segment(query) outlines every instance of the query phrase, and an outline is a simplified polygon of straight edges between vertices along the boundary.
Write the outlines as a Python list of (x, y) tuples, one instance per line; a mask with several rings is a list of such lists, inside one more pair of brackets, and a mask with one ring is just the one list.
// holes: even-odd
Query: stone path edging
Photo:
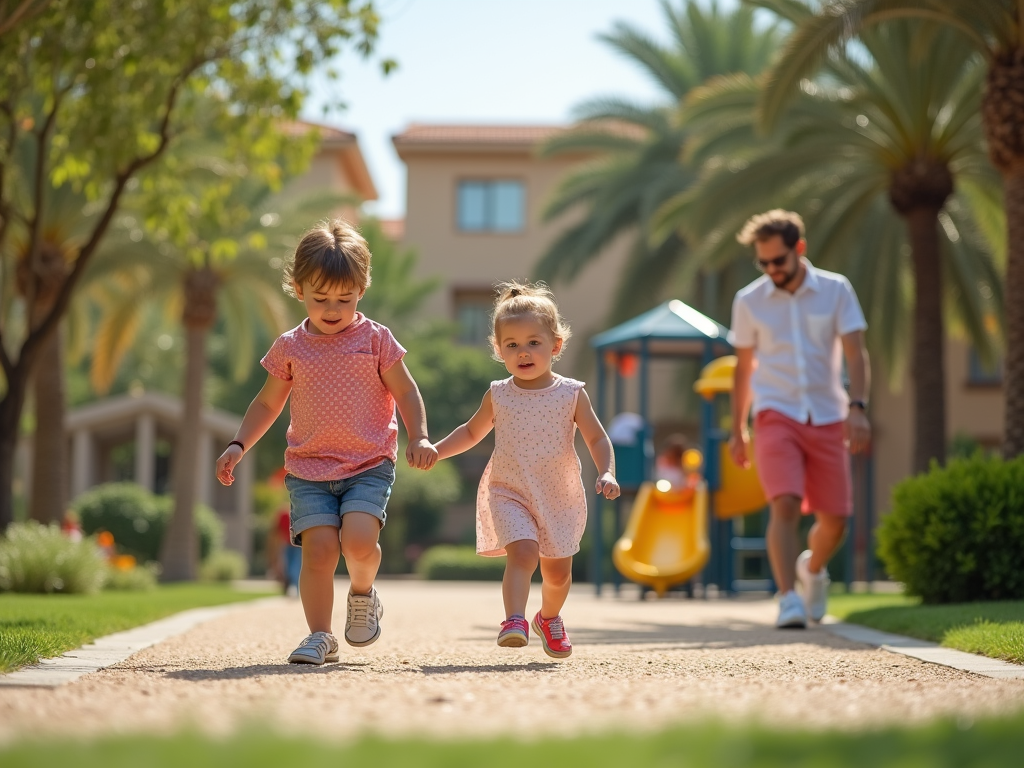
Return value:
[(822, 623), (823, 628), (839, 636), (849, 640), (876, 646), (890, 652), (908, 656), (924, 661), (996, 679), (1024, 679), (1024, 666), (984, 656), (942, 647), (935, 643), (905, 636), (884, 632), (866, 627), (843, 622), (827, 615)]
[(238, 609), (284, 600), (283, 596), (260, 599), (222, 605), (189, 609), (142, 626), (98, 638), (93, 642), (54, 658), (42, 659), (37, 663), (0, 676), (0, 687), (20, 687), (55, 688), (125, 660), (139, 651), (185, 632), (202, 623)]

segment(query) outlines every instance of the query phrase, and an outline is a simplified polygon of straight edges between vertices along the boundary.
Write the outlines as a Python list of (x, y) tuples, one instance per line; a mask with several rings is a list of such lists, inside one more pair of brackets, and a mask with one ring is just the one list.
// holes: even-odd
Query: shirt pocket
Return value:
[(808, 313), (806, 317), (807, 336), (813, 345), (825, 350), (831, 349), (836, 337), (835, 315), (830, 313), (822, 314)]

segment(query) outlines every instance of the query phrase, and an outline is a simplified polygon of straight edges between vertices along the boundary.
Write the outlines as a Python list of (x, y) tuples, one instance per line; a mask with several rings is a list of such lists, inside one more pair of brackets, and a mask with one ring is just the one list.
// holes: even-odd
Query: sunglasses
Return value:
[(765, 260), (759, 259), (755, 259), (755, 266), (762, 271), (766, 271), (771, 266), (778, 268), (782, 268), (788, 259), (792, 252), (792, 250), (784, 254)]

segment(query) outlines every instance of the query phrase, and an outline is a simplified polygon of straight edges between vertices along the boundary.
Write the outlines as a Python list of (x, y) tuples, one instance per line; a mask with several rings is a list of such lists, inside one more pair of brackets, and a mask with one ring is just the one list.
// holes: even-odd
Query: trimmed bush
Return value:
[(416, 570), (426, 580), (467, 580), (500, 581), (504, 573), (505, 557), (484, 557), (477, 555), (474, 547), (468, 546), (439, 545), (426, 550), (417, 563)]
[(151, 562), (128, 569), (109, 567), (103, 589), (110, 591), (148, 591), (156, 588), (159, 571), (159, 564)]
[(108, 569), (103, 553), (92, 539), (73, 541), (62, 533), (57, 525), (44, 526), (35, 521), (10, 524), (4, 538), (0, 538), (0, 591), (31, 593), (63, 593), (90, 594), (100, 590), (107, 576)]
[(248, 572), (248, 566), (244, 557), (239, 552), (228, 550), (219, 550), (214, 552), (200, 565), (199, 576), (201, 581), (226, 582), (244, 578)]
[(382, 573), (404, 573), (411, 569), (406, 553), (411, 544), (420, 548), (433, 538), (439, 528), (442, 517), (447, 506), (458, 499), (461, 491), (461, 483), (456, 470), (451, 462), (440, 462), (429, 472), (410, 468), (406, 462), (404, 456), (400, 456), (396, 469), (396, 479), (387, 508), (387, 523), (381, 532), (380, 541), (383, 556)]
[(1009, 461), (977, 454), (971, 458), (952, 460), (945, 469), (934, 465), (929, 472), (903, 481), (893, 492), (893, 511), (883, 520), (878, 530), (879, 554), (891, 576), (904, 583), (909, 594), (920, 596), (927, 603), (951, 603), (984, 600), (1024, 599), (1024, 464), (1024, 457)]
[[(163, 532), (173, 513), (173, 497), (156, 495), (135, 483), (122, 482), (100, 485), (80, 495), (72, 504), (81, 517), (82, 528), (88, 535), (105, 529), (113, 535), (118, 551), (135, 556), (141, 562), (158, 561)], [(200, 557), (203, 561), (214, 551), (220, 548), (223, 538), (223, 526), (214, 511), (205, 505), (197, 504), (195, 508), (195, 523), (199, 537)]]

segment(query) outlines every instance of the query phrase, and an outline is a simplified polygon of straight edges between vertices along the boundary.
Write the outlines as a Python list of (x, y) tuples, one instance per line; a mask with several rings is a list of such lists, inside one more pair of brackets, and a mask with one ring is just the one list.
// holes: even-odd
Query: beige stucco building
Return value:
[[(481, 344), (496, 281), (530, 276), (541, 254), (571, 220), (564, 217), (548, 224), (542, 221), (543, 208), (559, 182), (583, 157), (540, 158), (537, 148), (563, 126), (412, 125), (392, 139), (407, 169), (407, 211), (402, 242), (418, 250), (422, 275), (440, 275), (444, 286), (429, 300), (429, 313), (459, 321), (465, 342)], [(908, 378), (891, 390), (886, 374), (876, 360), (871, 409), (875, 438), (868, 474), (875, 517), (887, 511), (893, 486), (912, 472), (912, 394)], [(628, 247), (625, 237), (585, 268), (572, 284), (554, 286), (561, 309), (576, 333), (560, 371), (592, 381), (594, 366), (588, 338), (607, 326), (606, 318)], [(970, 439), (986, 446), (997, 446), (1002, 436), (1002, 392), (997, 378), (980, 371), (964, 341), (950, 340), (947, 344), (948, 420), (950, 436)], [(662, 363), (652, 370), (652, 415), (658, 436), (677, 429), (695, 432), (698, 414), (676, 367)], [(635, 382), (627, 382), (625, 402), (629, 403)]]

